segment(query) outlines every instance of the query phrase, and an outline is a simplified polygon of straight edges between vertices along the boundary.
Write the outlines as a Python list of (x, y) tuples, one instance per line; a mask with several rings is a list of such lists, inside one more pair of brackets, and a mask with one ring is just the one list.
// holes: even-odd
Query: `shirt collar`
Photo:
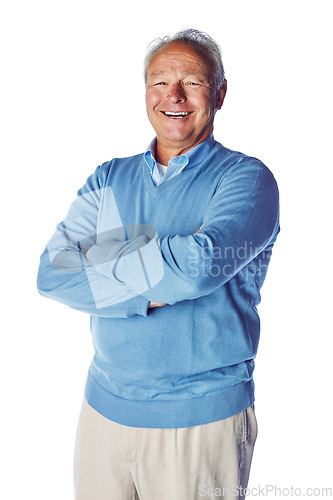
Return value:
[[(202, 162), (206, 158), (216, 144), (212, 133), (207, 139), (183, 154), (170, 159), (168, 163), (168, 170), (172, 170), (176, 169), (178, 173), (186, 167), (190, 168)], [(150, 169), (151, 173), (153, 172), (154, 168), (156, 168), (155, 151), (156, 143), (157, 139), (155, 137), (147, 149), (144, 154), (145, 161)]]

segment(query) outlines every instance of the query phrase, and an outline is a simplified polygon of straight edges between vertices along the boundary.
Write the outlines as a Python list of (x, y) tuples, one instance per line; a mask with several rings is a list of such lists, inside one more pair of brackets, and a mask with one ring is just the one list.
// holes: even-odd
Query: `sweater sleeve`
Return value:
[(37, 280), (37, 287), (40, 294), (47, 297), (58, 301), (68, 306), (93, 315), (111, 318), (126, 318), (136, 315), (147, 316), (149, 300), (137, 294), (126, 284), (121, 282), (112, 276), (108, 277), (96, 271), (95, 267), (89, 263), (85, 256), (88, 250), (96, 241), (96, 234), (97, 222), (103, 185), (101, 167), (98, 167), (93, 175), (89, 177), (83, 188), (79, 191), (76, 199), (72, 204), (64, 221), (57, 225), (55, 232), (41, 256)]
[[(155, 287), (141, 295), (152, 301), (171, 304), (184, 300), (193, 299), (210, 294), (229, 280), (269, 246), (279, 232), (279, 201), (277, 185), (271, 172), (259, 160), (248, 158), (232, 167), (221, 181), (208, 205), (200, 231), (184, 236), (179, 234), (164, 236), (158, 240), (163, 259), (164, 267), (163, 278)], [(130, 285), (129, 268), (121, 260), (116, 270), (116, 277)], [(160, 259), (159, 252), (156, 252), (156, 259)]]

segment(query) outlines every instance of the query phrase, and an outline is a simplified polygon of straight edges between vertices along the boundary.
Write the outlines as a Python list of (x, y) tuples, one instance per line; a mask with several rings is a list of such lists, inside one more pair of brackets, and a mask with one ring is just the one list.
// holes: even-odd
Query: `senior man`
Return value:
[(189, 500), (222, 496), (226, 498), (242, 498), (247, 484), (257, 429), (254, 408), (253, 372), (259, 337), (259, 320), (256, 308), (279, 226), (278, 191), (273, 175), (260, 160), (226, 148), (214, 140), (212, 133), (215, 114), (222, 106), (227, 86), (218, 45), (206, 34), (193, 30), (187, 30), (159, 40), (149, 47), (145, 62), (147, 114), (157, 135), (144, 154), (104, 162), (88, 179), (42, 254), (38, 279), (39, 293), (91, 314), (91, 329), (95, 354), (89, 369), (77, 434), (74, 463), (75, 499), (80, 500), (132, 499), (151, 500)]

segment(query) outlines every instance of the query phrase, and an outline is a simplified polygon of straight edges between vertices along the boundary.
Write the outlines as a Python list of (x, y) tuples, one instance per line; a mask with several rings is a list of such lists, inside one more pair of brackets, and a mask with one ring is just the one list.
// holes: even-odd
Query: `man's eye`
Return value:
[(195, 86), (200, 85), (198, 83), (194, 82), (190, 82), (187, 84), (191, 86)]
[(154, 85), (158, 86), (162, 86), (167, 84), (164, 82), (158, 82)]

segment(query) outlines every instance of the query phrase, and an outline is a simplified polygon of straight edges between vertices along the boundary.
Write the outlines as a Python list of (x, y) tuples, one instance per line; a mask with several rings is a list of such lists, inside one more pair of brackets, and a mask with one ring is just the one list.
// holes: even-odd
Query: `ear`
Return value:
[(220, 88), (217, 92), (216, 108), (214, 109), (218, 110), (221, 109), (223, 103), (227, 90), (227, 82), (226, 79)]

